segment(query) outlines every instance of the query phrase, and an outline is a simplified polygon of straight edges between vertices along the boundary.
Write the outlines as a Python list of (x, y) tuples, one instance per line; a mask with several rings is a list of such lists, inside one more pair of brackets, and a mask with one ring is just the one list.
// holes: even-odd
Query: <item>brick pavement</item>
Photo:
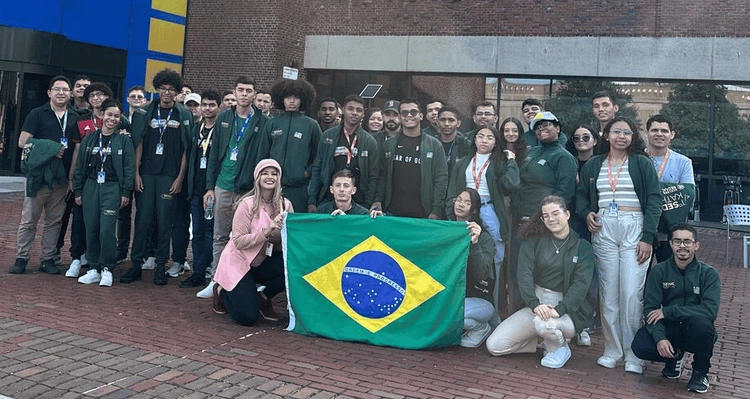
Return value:
[[(0, 194), (0, 302), (0, 397), (25, 398), (318, 398), (680, 398), (698, 396), (685, 391), (688, 375), (675, 382), (660, 378), (661, 365), (648, 365), (643, 376), (628, 375), (622, 369), (608, 370), (594, 364), (603, 347), (601, 334), (592, 334), (592, 348), (573, 347), (573, 357), (563, 369), (551, 370), (539, 367), (540, 353), (493, 358), (483, 349), (450, 348), (426, 351), (410, 351), (300, 336), (284, 331), (285, 323), (262, 322), (251, 328), (234, 325), (227, 316), (214, 315), (208, 301), (195, 298), (195, 290), (177, 288), (177, 278), (162, 288), (150, 284), (151, 272), (144, 273), (144, 281), (122, 286), (116, 281), (128, 265), (116, 269), (114, 287), (86, 286), (60, 276), (38, 274), (38, 239), (26, 275), (10, 275), (5, 272), (13, 261), (22, 194)], [(700, 229), (702, 245), (699, 257), (716, 266), (722, 276), (722, 303), (717, 325), (720, 336), (713, 360), (709, 398), (750, 398), (750, 336), (741, 329), (750, 317), (747, 270), (742, 269), (741, 239), (733, 239), (729, 265), (724, 262), (724, 230)], [(276, 299), (277, 310), (283, 307), (283, 298)]]

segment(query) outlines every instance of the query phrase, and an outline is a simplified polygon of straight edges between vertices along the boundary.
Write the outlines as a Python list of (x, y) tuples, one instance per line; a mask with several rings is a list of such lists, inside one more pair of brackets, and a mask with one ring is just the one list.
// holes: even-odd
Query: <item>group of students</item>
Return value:
[[(69, 145), (64, 128), (53, 158), (75, 147), (75, 161), (69, 166), (72, 192), (84, 215), (89, 271), (78, 281), (110, 286), (117, 256), (115, 227), (120, 210), (127, 205), (134, 189), (137, 209), (130, 269), (119, 278), (122, 284), (141, 279), (153, 227), (156, 231), (154, 285), (167, 285), (167, 266), (176, 210), (183, 206), (192, 214), (194, 272), (180, 287), (207, 286), (197, 295), (212, 298), (215, 312), (228, 314), (238, 323), (251, 326), (260, 318), (279, 320), (270, 301), (285, 288), (279, 231), (285, 212), (323, 212), (335, 215), (367, 214), (465, 221), (472, 243), (468, 262), (463, 345), (476, 347), (484, 343), (493, 355), (537, 351), (537, 336), (544, 338), (543, 367), (561, 368), (571, 356), (568, 341), (590, 328), (596, 303), (588, 292), (598, 285), (605, 349), (597, 364), (612, 369), (623, 361), (627, 372), (642, 373), (643, 363), (630, 347), (642, 322), (644, 287), (662, 210), (659, 175), (668, 161), (664, 157), (659, 173), (647, 153), (637, 125), (624, 118), (611, 118), (599, 132), (587, 132), (602, 144), (582, 165), (565, 147), (567, 139), (556, 116), (531, 100), (522, 106), (530, 130), (514, 117), (497, 124), (496, 106), (484, 102), (474, 107), (475, 130), (460, 133), (460, 111), (440, 101), (427, 102), (428, 125), (422, 128), (423, 110), (416, 99), (388, 100), (382, 111), (365, 110), (365, 101), (353, 94), (340, 105), (330, 98), (321, 101), (341, 108), (341, 122), (322, 131), (321, 123), (305, 115), (315, 99), (315, 89), (305, 81), (281, 80), (270, 89), (271, 103), (281, 114), (271, 118), (255, 106), (256, 83), (244, 76), (237, 79), (233, 92), (237, 104), (219, 112), (219, 94), (209, 90), (200, 95), (200, 116), (189, 111), (174, 100), (183, 85), (179, 73), (165, 69), (153, 77), (159, 98), (133, 111), (128, 134), (121, 134), (122, 106), (110, 98), (101, 104), (102, 121), (75, 146)], [(570, 227), (571, 203), (591, 238), (591, 243)], [(68, 80), (61, 77), (50, 84), (51, 105), (64, 90), (55, 86)], [(719, 302), (704, 315), (712, 325)], [(50, 190), (58, 190), (59, 180), (48, 181)], [(658, 317), (648, 315), (650, 325), (663, 321)], [(583, 142), (577, 128), (572, 142)], [(18, 260), (10, 272), (22, 272)], [(26, 139), (39, 136), (31, 128)], [(62, 128), (66, 122), (58, 113), (57, 120)]]

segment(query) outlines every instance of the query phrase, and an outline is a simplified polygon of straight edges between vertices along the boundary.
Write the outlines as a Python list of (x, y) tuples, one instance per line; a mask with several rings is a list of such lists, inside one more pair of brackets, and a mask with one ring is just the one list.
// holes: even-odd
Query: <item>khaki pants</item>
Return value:
[(45, 186), (40, 188), (34, 198), (25, 197), (17, 237), (17, 248), (16, 257), (28, 260), (30, 251), (36, 235), (37, 225), (39, 219), (44, 211), (44, 221), (41, 245), (41, 261), (52, 259), (56, 256), (56, 245), (62, 221), (62, 216), (65, 210), (65, 197), (69, 187), (54, 184), (52, 190)]
[(234, 211), (234, 202), (240, 197), (232, 191), (224, 190), (217, 186), (214, 191), (215, 195), (214, 202), (214, 218), (213, 241), (213, 261), (210, 269), (212, 276), (220, 258), (221, 254), (229, 239), (232, 230)]
[[(487, 350), (493, 355), (500, 356), (515, 353), (534, 353), (537, 348), (538, 337), (543, 338), (547, 350), (551, 352), (563, 346), (569, 340), (575, 336), (575, 329), (572, 319), (566, 314), (559, 318), (554, 318), (544, 321), (533, 313), (531, 308), (524, 307), (503, 321), (495, 330), (486, 341)], [(535, 292), (541, 303), (556, 306), (563, 297), (563, 293), (536, 286)]]

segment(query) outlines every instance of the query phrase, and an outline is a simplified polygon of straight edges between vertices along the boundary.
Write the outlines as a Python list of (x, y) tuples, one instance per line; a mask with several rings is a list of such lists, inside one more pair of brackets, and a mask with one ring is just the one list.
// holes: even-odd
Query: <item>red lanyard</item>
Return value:
[(481, 180), (482, 175), (484, 174), (490, 163), (491, 156), (487, 158), (487, 159), (484, 163), (480, 169), (479, 173), (477, 175), (476, 166), (477, 154), (475, 154), (472, 161), (472, 175), (474, 182), (476, 191), (479, 191)]
[(621, 164), (615, 177), (613, 179), (612, 172), (612, 163), (608, 156), (607, 160), (608, 164), (608, 174), (609, 184), (613, 194), (613, 196), (616, 191), (616, 188), (619, 177), (622, 170), (627, 159), (622, 162), (624, 163)]
[(667, 152), (663, 158), (662, 162), (657, 172), (659, 180), (661, 180), (665, 167), (669, 158), (670, 153), (668, 149)]
[[(345, 148), (345, 150), (347, 158), (347, 166), (349, 166), (353, 157), (353, 152), (357, 142), (358, 138), (354, 133), (351, 133), (349, 136), (344, 129), (344, 135), (346, 139), (349, 144), (349, 148)], [(351, 135), (355, 135), (354, 138), (350, 140), (350, 136)]]

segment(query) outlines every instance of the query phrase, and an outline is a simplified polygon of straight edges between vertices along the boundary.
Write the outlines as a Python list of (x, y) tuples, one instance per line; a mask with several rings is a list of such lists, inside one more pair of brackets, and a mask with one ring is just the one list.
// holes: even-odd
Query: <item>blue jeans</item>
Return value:
[(499, 284), (501, 273), (502, 265), (505, 253), (505, 245), (501, 236), (501, 223), (491, 203), (484, 203), (484, 200), (480, 210), (480, 215), (487, 231), (493, 239), (495, 246), (495, 257), (494, 261), (495, 265), (495, 278), (496, 283), (493, 289), (493, 297), (495, 301), (493, 305), (497, 308), (499, 308), (499, 301), (500, 295)]
[(193, 270), (196, 275), (204, 275), (213, 258), (213, 220), (206, 220), (203, 205), (203, 197), (195, 193), (191, 199), (190, 206), (192, 221), (192, 232)]

